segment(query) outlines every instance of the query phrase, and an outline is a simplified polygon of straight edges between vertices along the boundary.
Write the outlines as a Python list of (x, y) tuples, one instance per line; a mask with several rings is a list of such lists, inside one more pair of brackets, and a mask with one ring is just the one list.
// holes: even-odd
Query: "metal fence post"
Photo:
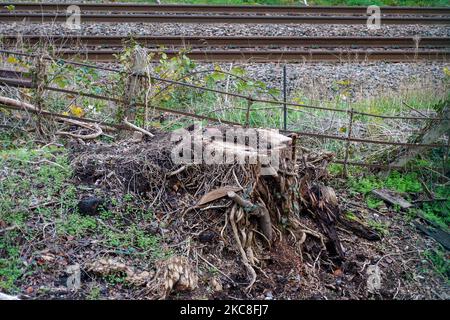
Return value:
[(247, 99), (247, 107), (246, 116), (245, 127), (248, 128), (250, 124), (250, 116), (251, 106), (253, 102), (251, 99)]
[(286, 105), (287, 99), (287, 78), (286, 65), (284, 65), (283, 68), (283, 98), (284, 102), (283, 107), (283, 129), (286, 130), (287, 130), (287, 103)]
[(345, 154), (344, 164), (344, 168), (343, 172), (345, 178), (346, 177), (348, 176), (347, 166), (348, 162), (349, 150), (351, 142), (350, 140), (352, 132), (353, 119), (353, 115), (354, 111), (353, 108), (351, 108), (349, 114), (349, 122), (347, 136), (347, 140)]

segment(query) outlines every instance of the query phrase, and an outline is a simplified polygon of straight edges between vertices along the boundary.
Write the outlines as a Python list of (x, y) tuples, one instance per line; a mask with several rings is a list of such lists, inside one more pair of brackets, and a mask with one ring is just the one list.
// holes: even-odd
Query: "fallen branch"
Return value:
[(179, 174), (177, 173), (180, 173), (186, 169), (186, 166), (183, 166), (178, 169), (167, 174), (168, 178), (169, 177)]
[(433, 199), (420, 199), (412, 201), (415, 205), (415, 203), (434, 202), (444, 202), (448, 200), (447, 198), (435, 198)]
[(216, 266), (210, 262), (197, 252), (196, 253), (199, 258), (200, 258), (211, 267), (215, 269), (213, 270), (216, 270), (226, 278), (232, 283), (235, 285), (236, 285), (236, 282), (226, 274), (222, 271)]
[(57, 135), (60, 135), (69, 136), (73, 138), (85, 140), (90, 140), (98, 138), (99, 136), (103, 134), (103, 130), (101, 128), (98, 124), (93, 124), (92, 126), (84, 123), (83, 127), (87, 127), (92, 130), (96, 129), (96, 132), (89, 134), (83, 135), (71, 133), (70, 132), (60, 131), (56, 132)]
[(403, 209), (407, 209), (409, 208), (413, 205), (401, 197), (395, 194), (395, 193), (385, 189), (380, 189), (382, 190), (372, 190), (372, 194), (381, 199), (393, 205), (397, 205), (401, 207)]
[(140, 132), (150, 137), (154, 137), (154, 135), (148, 131), (133, 124), (128, 121), (127, 118), (124, 118), (123, 123), (130, 128)]
[(233, 191), (229, 191), (227, 194), (228, 197), (247, 211), (249, 211), (251, 214), (259, 216), (259, 212), (256, 212), (252, 213), (258, 208), (254, 204), (249, 201), (244, 199), (238, 195)]
[(2, 293), (0, 293), (0, 300), (19, 300), (21, 299), (16, 296), (9, 295)]
[[(90, 135), (78, 135), (66, 132), (60, 131), (56, 134), (70, 136), (75, 138), (84, 139), (92, 139), (96, 138), (100, 135), (104, 134), (103, 130), (101, 125), (97, 123), (89, 123), (71, 119), (47, 112), (47, 111), (40, 110), (33, 105), (28, 103), (6, 97), (0, 95), (0, 103), (4, 105), (14, 107), (14, 108), (26, 110), (37, 114), (41, 114), (45, 116), (50, 116), (55, 118), (58, 120), (75, 125), (89, 129), (97, 131)], [(102, 126), (106, 129), (110, 130), (111, 128), (106, 127)]]
[(18, 228), (18, 226), (16, 225), (12, 225), (14, 226), (7, 227), (3, 229), (0, 229), (0, 234), (5, 232), (14, 230)]
[(450, 235), (447, 231), (440, 229), (442, 228), (437, 228), (430, 226), (425, 225), (417, 221), (412, 222), (416, 227), (419, 230), (426, 235), (434, 239), (448, 250), (450, 250)]

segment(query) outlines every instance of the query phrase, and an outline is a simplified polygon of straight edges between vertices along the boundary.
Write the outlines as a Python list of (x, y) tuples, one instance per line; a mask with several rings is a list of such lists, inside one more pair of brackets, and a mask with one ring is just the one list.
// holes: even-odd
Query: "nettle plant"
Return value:
[[(103, 71), (85, 66), (72, 65), (60, 59), (56, 59), (45, 62), (46, 85), (54, 87), (125, 100), (125, 104), (121, 106), (115, 106), (103, 100), (68, 94), (54, 94), (46, 91), (45, 100), (45, 108), (51, 111), (78, 117), (102, 118), (104, 120), (121, 122), (129, 105), (147, 106), (136, 108), (134, 122), (139, 125), (160, 127), (160, 116), (155, 114), (151, 106), (159, 106), (171, 109), (181, 109), (193, 112), (203, 112), (207, 109), (217, 109), (219, 104), (225, 100), (225, 95), (167, 82), (159, 79), (165, 79), (208, 88), (237, 93), (256, 98), (263, 96), (269, 96), (275, 100), (279, 97), (280, 91), (267, 85), (265, 82), (249, 78), (245, 69), (239, 66), (225, 67), (219, 64), (209, 65), (199, 65), (190, 59), (188, 49), (180, 50), (176, 56), (167, 55), (163, 46), (156, 52), (146, 52), (144, 60), (144, 71), (140, 80), (139, 90), (131, 95), (130, 99), (126, 99), (130, 76), (135, 69), (135, 63), (134, 56), (137, 49), (146, 50), (131, 41), (120, 55), (115, 56), (125, 72), (120, 73)], [(29, 70), (33, 68), (33, 59), (10, 56), (4, 58), (6, 63)], [(247, 102), (243, 99), (235, 99), (235, 107)], [(30, 89), (23, 89), (25, 93), (31, 94)]]
[[(226, 71), (219, 63), (209, 67), (205, 65), (200, 66), (190, 59), (188, 49), (180, 50), (176, 56), (170, 56), (165, 53), (165, 48), (161, 47), (157, 52), (147, 53), (144, 71), (144, 80), (140, 82), (142, 86), (133, 98), (133, 102), (147, 107), (136, 109), (136, 123), (160, 127), (159, 121), (154, 121), (156, 118), (154, 112), (151, 118), (146, 119), (146, 110), (154, 106), (160, 106), (171, 109), (192, 109), (196, 105), (204, 104), (205, 102), (216, 103), (218, 94), (177, 84), (167, 82), (159, 79), (170, 80), (207, 88), (225, 90), (254, 97), (269, 95), (273, 97), (279, 96), (279, 90), (269, 87), (265, 82), (249, 79), (246, 75), (246, 71), (240, 67), (233, 67)], [(136, 63), (133, 56), (139, 48), (138, 44), (134, 44), (125, 48), (122, 54), (117, 57), (125, 72), (116, 77), (113, 91), (116, 96), (121, 97), (126, 96), (127, 85), (130, 76), (133, 72)], [(116, 118), (120, 119), (124, 115), (119, 112)]]

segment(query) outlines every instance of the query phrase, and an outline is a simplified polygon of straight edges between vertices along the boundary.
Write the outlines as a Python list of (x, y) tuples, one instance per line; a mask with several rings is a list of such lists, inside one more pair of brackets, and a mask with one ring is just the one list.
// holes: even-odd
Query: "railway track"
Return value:
[(0, 35), (0, 43), (8, 47), (14, 47), (20, 44), (32, 45), (48, 43), (59, 47), (90, 46), (113, 47), (121, 47), (127, 42), (133, 41), (147, 47), (173, 46), (180, 47), (243, 47), (286, 47), (295, 48), (302, 47), (319, 48), (342, 47), (358, 48), (362, 47), (379, 48), (391, 47), (396, 48), (446, 48), (450, 47), (450, 37), (424, 37), (420, 38), (410, 37), (390, 38), (392, 37), (271, 37), (249, 36), (209, 36), (205, 37), (199, 36), (135, 36), (131, 37), (117, 36), (47, 36), (25, 35), (16, 36)]
[[(392, 50), (374, 51), (370, 52), (363, 50), (340, 51), (326, 50), (217, 50), (193, 50), (186, 53), (187, 56), (193, 60), (205, 62), (229, 62), (242, 61), (256, 63), (281, 62), (297, 63), (320, 62), (352, 62), (375, 61), (400, 62), (433, 61), (439, 61), (448, 62), (450, 55), (448, 50), (423, 50), (419, 51), (409, 50)], [(83, 59), (101, 62), (108, 62), (117, 61), (117, 56), (123, 51), (119, 49), (97, 50), (72, 50), (62, 49), (55, 52), (58, 57), (66, 59)], [(179, 54), (179, 50), (163, 50), (169, 58)], [(155, 52), (153, 56), (154, 61), (159, 61), (161, 50), (149, 50), (149, 53)]]
[[(367, 16), (310, 16), (288, 15), (212, 15), (186, 14), (101, 14), (83, 13), (81, 16), (81, 22), (86, 23), (220, 23), (261, 24), (332, 24), (359, 25), (367, 23)], [(65, 23), (71, 15), (67, 13), (13, 13), (0, 13), (0, 21), (5, 22), (23, 22), (46, 23)], [(382, 17), (382, 23), (386, 25), (450, 25), (450, 17), (409, 17)]]
[[(228, 13), (261, 14), (329, 14), (336, 15), (340, 14), (361, 15), (366, 15), (367, 7), (357, 6), (346, 7), (342, 6), (276, 6), (254, 5), (237, 6), (229, 5), (187, 5), (163, 4), (159, 5), (155, 4), (132, 4), (110, 3), (106, 4), (92, 3), (26, 3), (0, 2), (0, 10), (7, 11), (7, 6), (14, 6), (14, 12), (32, 11), (45, 12), (61, 12), (66, 11), (67, 7), (72, 4), (78, 5), (83, 12), (110, 12), (115, 13), (119, 12), (146, 13)], [(400, 15), (446, 15), (450, 14), (450, 7), (387, 7), (381, 7), (381, 14)]]
[[(230, 36), (226, 37), (202, 36), (136, 36), (132, 40), (157, 52), (156, 48), (162, 46), (172, 49), (165, 52), (170, 56), (178, 54), (178, 47), (186, 47), (194, 49), (187, 53), (193, 59), (203, 61), (238, 61), (261, 62), (371, 61), (382, 60), (392, 62), (426, 60), (448, 61), (450, 42), (448, 37), (399, 38), (379, 37), (280, 37)], [(81, 19), (82, 23), (131, 23), (135, 22), (198, 23), (233, 23), (302, 24), (367, 24), (366, 7), (293, 7), (271, 6), (229, 6), (195, 5), (99, 4), (83, 3), (79, 5), (82, 12)], [(65, 58), (81, 57), (97, 61), (113, 61), (125, 43), (131, 37), (115, 36), (43, 36), (25, 35), (20, 37), (10, 36), (0, 36), (0, 43), (6, 48), (18, 47), (22, 44), (32, 45), (46, 43), (57, 46), (59, 55)], [(25, 21), (41, 23), (46, 22), (66, 22), (70, 15), (65, 12), (70, 3), (0, 3), (0, 22), (14, 22)], [(427, 24), (450, 25), (450, 8), (382, 7), (382, 13), (386, 15), (382, 19), (382, 24)]]

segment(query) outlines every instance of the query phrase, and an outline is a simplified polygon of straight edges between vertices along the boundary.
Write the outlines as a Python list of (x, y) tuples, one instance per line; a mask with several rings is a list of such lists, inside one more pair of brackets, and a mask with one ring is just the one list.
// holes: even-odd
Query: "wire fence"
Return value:
[[(285, 101), (258, 98), (238, 93), (200, 86), (193, 84), (180, 81), (162, 78), (155, 76), (150, 76), (151, 80), (163, 82), (173, 85), (185, 87), (243, 99), (247, 101), (246, 119), (244, 123), (237, 122), (189, 112), (140, 103), (136, 103), (136, 107), (148, 107), (160, 111), (188, 117), (215, 123), (220, 123), (237, 126), (249, 127), (250, 123), (250, 111), (252, 111), (252, 104), (256, 102), (277, 105), (281, 108), (286, 106), (309, 109), (345, 113), (349, 114), (349, 123), (346, 131), (348, 136), (340, 136), (320, 133), (301, 131), (282, 129), (280, 131), (285, 133), (308, 137), (320, 138), (346, 142), (345, 153), (345, 159), (336, 159), (332, 160), (334, 163), (343, 164), (346, 171), (347, 165), (360, 166), (375, 168), (400, 169), (405, 166), (395, 166), (387, 164), (357, 162), (348, 160), (349, 149), (352, 142), (394, 146), (410, 148), (445, 148), (448, 154), (449, 144), (430, 144), (367, 139), (354, 137), (352, 135), (353, 116), (357, 115), (385, 119), (429, 121), (448, 121), (450, 119), (441, 117), (419, 117), (395, 115), (383, 115), (356, 111), (352, 109), (347, 110), (302, 104)], [(122, 104), (128, 102), (124, 99), (120, 99), (89, 93), (53, 87), (45, 85), (43, 89), (50, 91), (96, 99)], [(71, 65), (124, 74), (132, 76), (132, 73), (124, 70), (75, 61), (44, 56), (43, 59)], [(42, 111), (40, 114), (89, 122), (94, 122), (103, 124), (123, 130), (132, 130), (128, 127), (123, 125), (100, 121), (92, 119), (82, 118)], [(0, 84), (19, 87), (35, 88), (36, 84), (31, 81), (20, 79), (0, 78)], [(35, 58), (40, 55), (0, 49), (0, 53)], [(295, 111), (302, 111), (295, 109), (289, 109)], [(148, 77), (145, 73), (142, 77)], [(20, 109), (12, 107), (10, 109)]]

